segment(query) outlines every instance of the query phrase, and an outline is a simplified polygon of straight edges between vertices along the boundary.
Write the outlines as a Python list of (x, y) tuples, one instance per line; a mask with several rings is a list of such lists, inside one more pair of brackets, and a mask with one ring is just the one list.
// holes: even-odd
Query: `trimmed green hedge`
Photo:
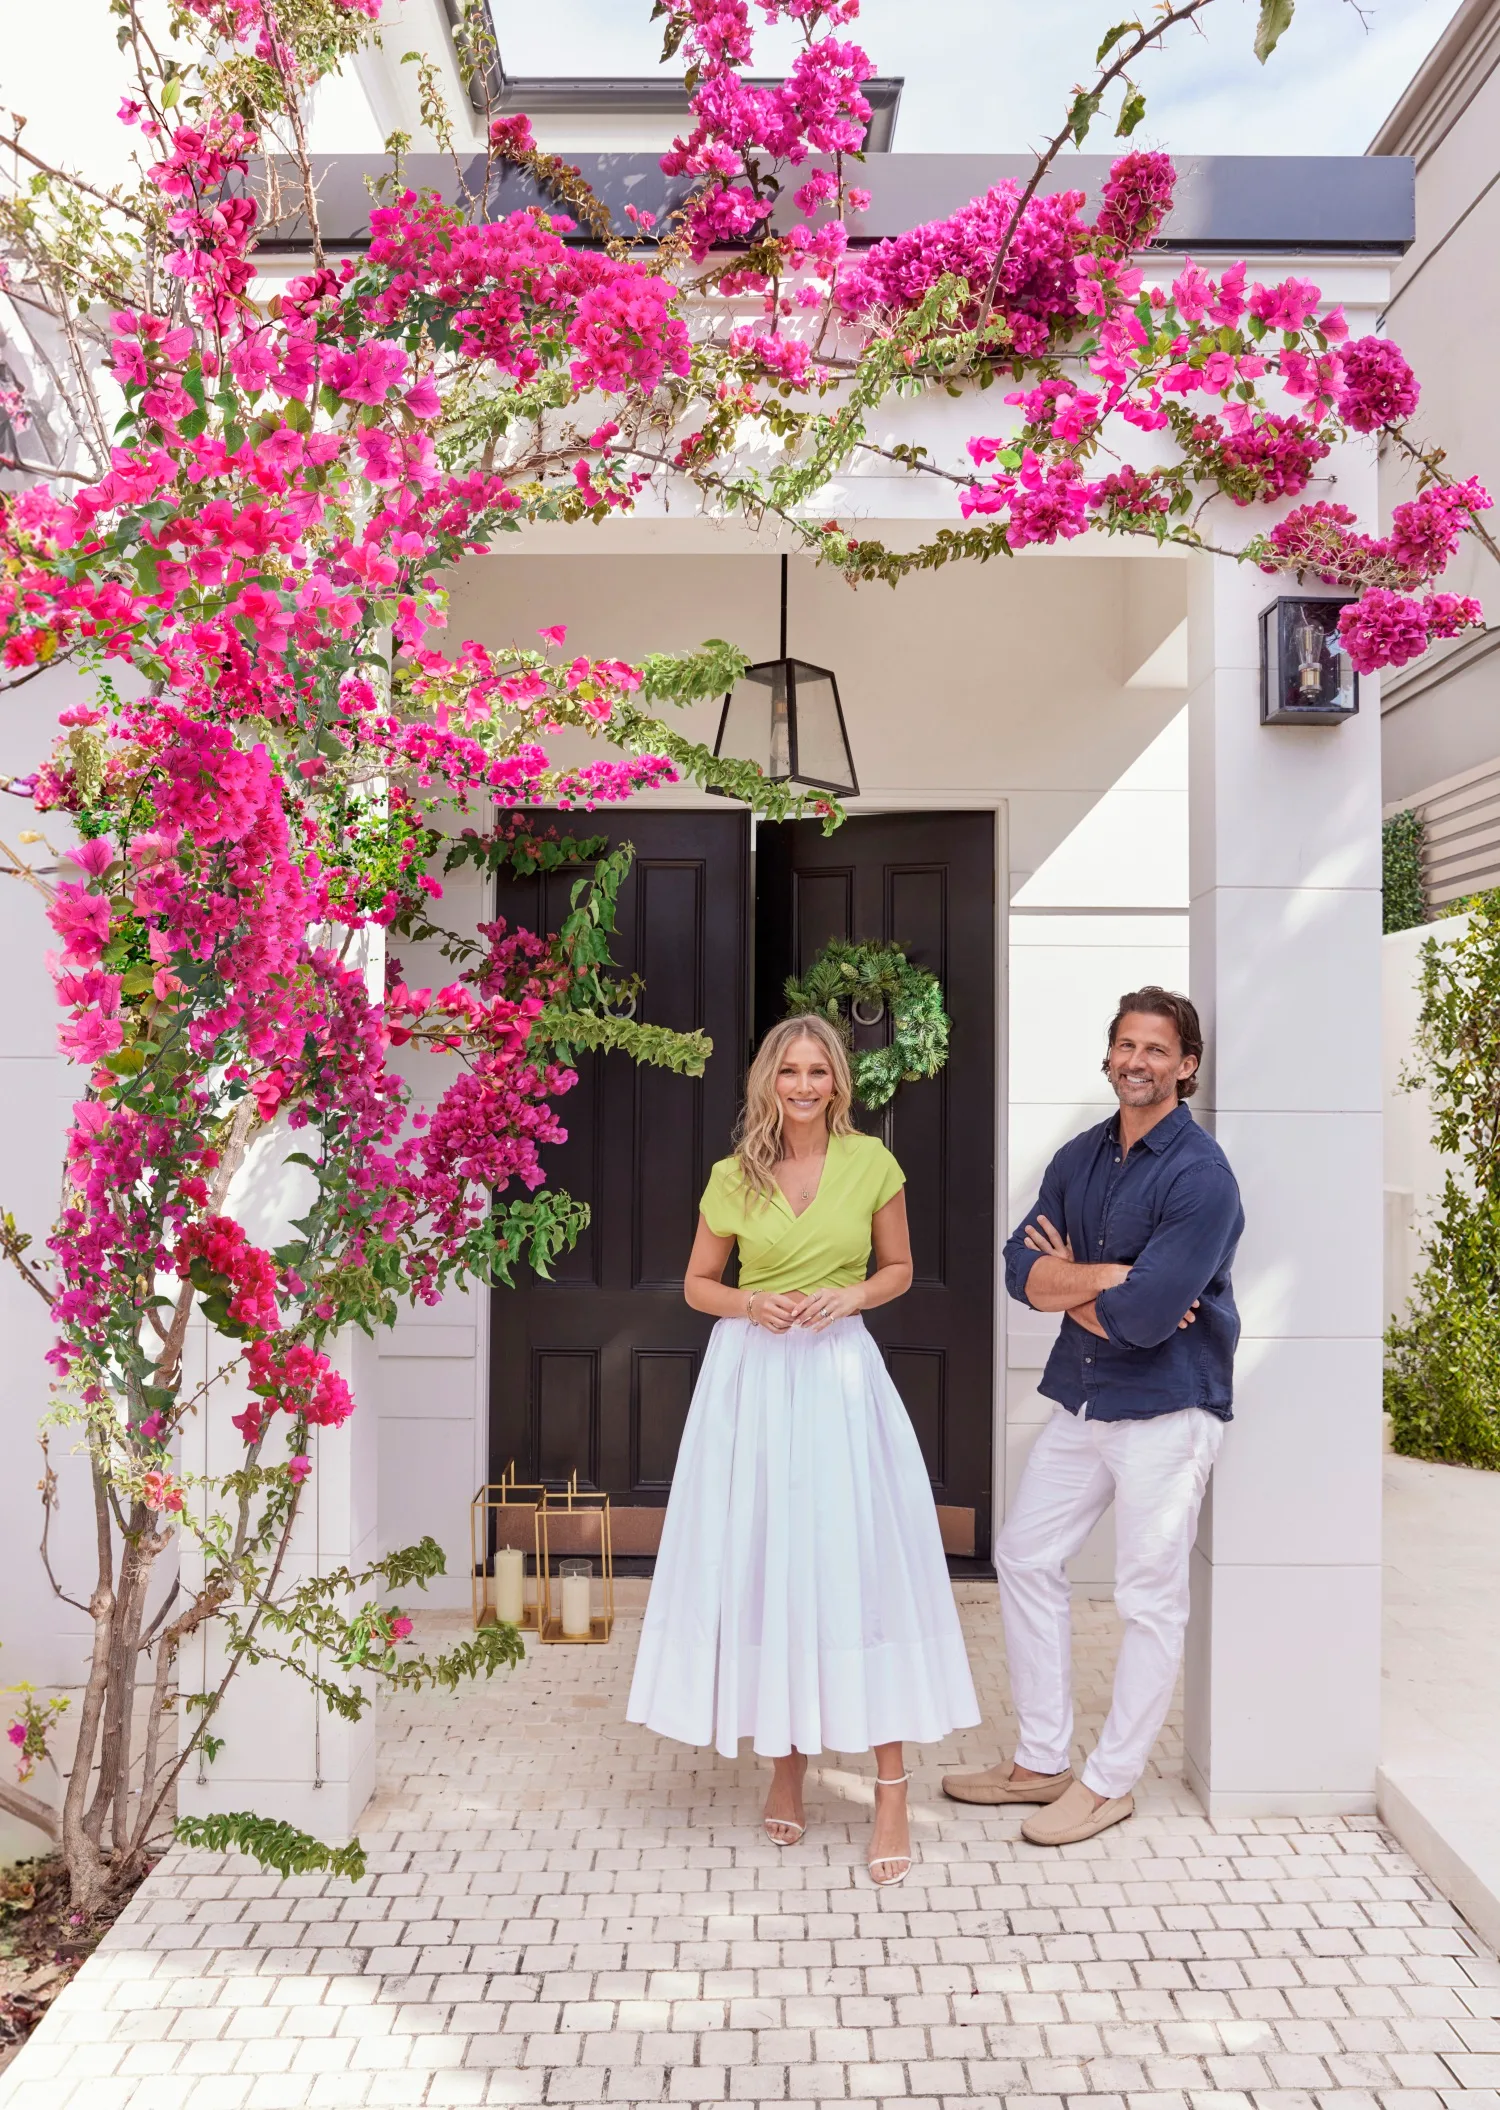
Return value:
[(1382, 831), (1383, 901), (1383, 928), (1386, 933), (1404, 930), (1429, 920), (1422, 875), (1424, 823), (1414, 811), (1406, 810), (1385, 820)]
[(1421, 1005), (1410, 1088), (1428, 1088), (1434, 1113), (1433, 1139), (1440, 1152), (1462, 1165), (1446, 1177), (1440, 1207), (1425, 1241), (1425, 1268), (1414, 1287), (1405, 1321), (1390, 1325), (1384, 1391), (1397, 1451), (1408, 1455), (1500, 1470), (1500, 891), (1467, 899), (1467, 927), (1428, 939), (1422, 949)]

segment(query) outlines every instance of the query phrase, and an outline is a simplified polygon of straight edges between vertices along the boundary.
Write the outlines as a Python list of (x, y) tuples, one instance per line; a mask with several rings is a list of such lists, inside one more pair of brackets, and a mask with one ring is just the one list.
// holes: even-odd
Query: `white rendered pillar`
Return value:
[[(235, 1671), (210, 1730), (224, 1745), (212, 1762), (192, 1759), (179, 1779), (178, 1806), (183, 1815), (246, 1811), (282, 1820), (336, 1845), (348, 1841), (374, 1788), (377, 1715), (373, 1701), (355, 1724), (329, 1713), (304, 1680), (280, 1664), (267, 1662)], [(283, 1572), (286, 1581), (365, 1567), (375, 1556), (379, 1416), (373, 1398), (371, 1344), (351, 1327), (328, 1352), (359, 1403), (343, 1426), (309, 1431), (311, 1464)], [(306, 1137), (276, 1128), (256, 1140), (230, 1193), (230, 1209), (255, 1241), (270, 1247), (285, 1239), (289, 1220), (304, 1212), (311, 1192), (305, 1171), (282, 1163), (284, 1153), (303, 1145)], [(213, 1384), (206, 1406), (184, 1424), (181, 1457), (186, 1473), (223, 1475), (244, 1459), (245, 1441), (231, 1421), (251, 1396), (239, 1370)], [(217, 1625), (187, 1640), (178, 1670), (182, 1694), (216, 1689), (226, 1661)], [(195, 1316), (186, 1358), (193, 1383), (204, 1383), (229, 1362), (238, 1348)], [(290, 1420), (274, 1414), (262, 1454), (266, 1464), (284, 1461)], [(183, 1536), (183, 1582), (194, 1586), (203, 1569), (195, 1546)], [(179, 1735), (190, 1736), (201, 1716), (183, 1707)], [(325, 1658), (320, 1668), (336, 1682), (348, 1685), (351, 1677)], [(379, 1589), (337, 1604), (347, 1614)], [(267, 1632), (270, 1647), (283, 1645)]]
[[(1204, 555), (1193, 560), (1189, 593), (1191, 992), (1203, 1015), (1209, 1052), (1194, 1111), (1216, 1134), (1238, 1177), (1247, 1220), (1233, 1276), (1243, 1329), (1235, 1376), (1235, 1407), (1193, 1553), (1185, 1734), (1186, 1777), (1213, 1817), (1372, 1811), (1380, 1719), (1382, 1214), (1380, 1028), (1380, 731), (1377, 683), (1362, 680), (1358, 717), (1335, 728), (1261, 726), (1257, 612), (1292, 582)], [(1358, 457), (1340, 462), (1340, 498), (1373, 503), (1373, 474)], [(1221, 540), (1244, 522), (1230, 513)]]

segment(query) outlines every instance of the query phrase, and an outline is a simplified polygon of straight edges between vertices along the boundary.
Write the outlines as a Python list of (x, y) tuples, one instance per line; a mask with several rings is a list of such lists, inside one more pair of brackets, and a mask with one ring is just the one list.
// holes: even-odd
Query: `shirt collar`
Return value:
[[(1192, 1120), (1185, 1101), (1179, 1101), (1173, 1112), (1159, 1122), (1131, 1147), (1148, 1149), (1155, 1153), (1164, 1150)], [(1112, 1140), (1118, 1144), (1120, 1137), (1118, 1111), (1111, 1119), (1109, 1126)]]

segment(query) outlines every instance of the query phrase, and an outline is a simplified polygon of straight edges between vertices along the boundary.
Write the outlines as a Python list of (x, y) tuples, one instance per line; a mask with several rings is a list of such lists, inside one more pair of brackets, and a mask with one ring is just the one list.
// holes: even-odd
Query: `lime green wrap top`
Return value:
[(716, 1236), (735, 1238), (739, 1247), (739, 1285), (748, 1291), (784, 1292), (847, 1286), (864, 1280), (869, 1267), (872, 1217), (903, 1187), (906, 1176), (893, 1156), (877, 1138), (858, 1134), (829, 1138), (827, 1156), (816, 1195), (799, 1217), (778, 1189), (768, 1203), (745, 1188), (737, 1159), (727, 1158), (715, 1163), (700, 1205), (704, 1221)]

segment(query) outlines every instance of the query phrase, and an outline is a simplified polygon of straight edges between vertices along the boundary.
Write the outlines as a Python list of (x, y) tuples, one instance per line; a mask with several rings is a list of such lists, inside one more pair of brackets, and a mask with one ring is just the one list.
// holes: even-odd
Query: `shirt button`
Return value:
[(1093, 1358), (1091, 1355), (1085, 1357), (1085, 1364), (1092, 1364)]
[(1113, 1161), (1117, 1164), (1121, 1162), (1120, 1158), (1117, 1153)]
[(1102, 1248), (1104, 1241), (1102, 1235), (1097, 1241), (1098, 1246)]

